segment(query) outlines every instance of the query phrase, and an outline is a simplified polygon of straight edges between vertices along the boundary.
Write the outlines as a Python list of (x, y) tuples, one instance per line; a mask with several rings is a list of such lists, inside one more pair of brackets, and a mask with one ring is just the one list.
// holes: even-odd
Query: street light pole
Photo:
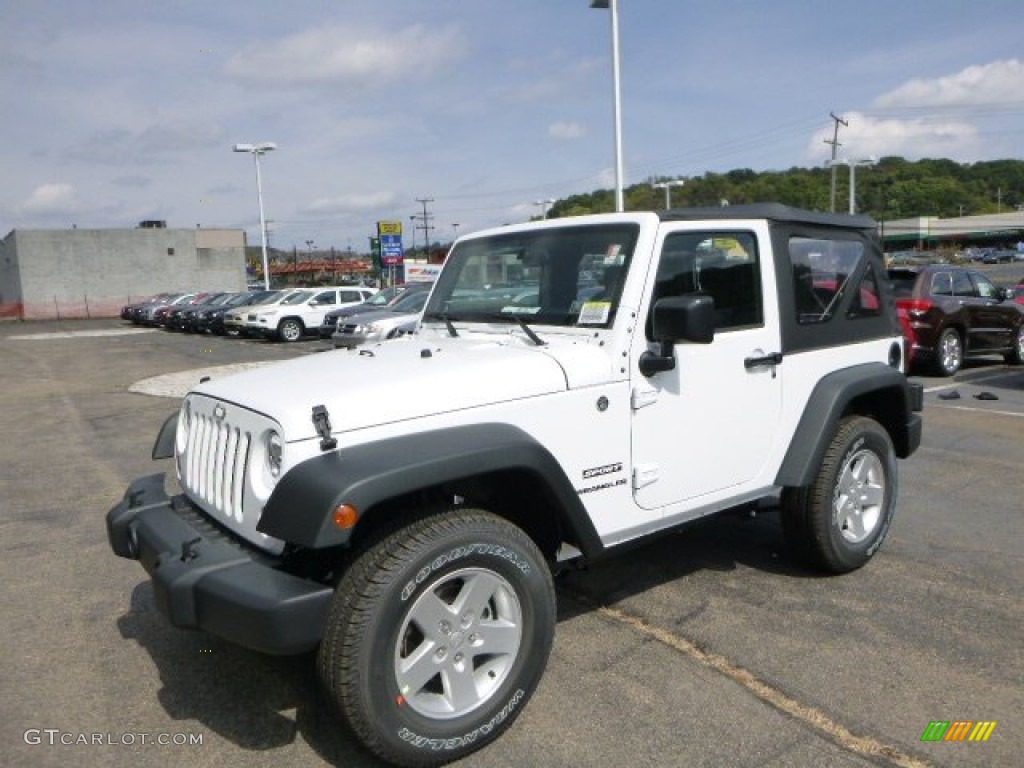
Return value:
[(877, 164), (877, 157), (871, 156), (867, 158), (857, 159), (851, 159), (847, 158), (832, 160), (826, 160), (825, 167), (831, 167), (837, 165), (845, 165), (849, 167), (849, 212), (851, 215), (856, 213), (856, 186), (855, 169), (859, 166), (869, 166)]
[(262, 260), (265, 290), (270, 291), (270, 279), (267, 249), (267, 235), (262, 192), (261, 175), (259, 158), (262, 154), (277, 149), (277, 145), (272, 142), (263, 142), (258, 144), (244, 143), (234, 145), (234, 152), (245, 152), (253, 155), (256, 169), (258, 199), (262, 248)]
[(610, 10), (613, 80), (613, 103), (615, 178), (615, 212), (624, 212), (622, 142), (619, 36), (618, 26), (618, 0), (592, 0), (590, 8)]
[(664, 189), (665, 195), (665, 209), (667, 210), (671, 208), (671, 187), (681, 187), (685, 185), (685, 181), (681, 180), (674, 180), (672, 181), (654, 183), (650, 186), (655, 189)]

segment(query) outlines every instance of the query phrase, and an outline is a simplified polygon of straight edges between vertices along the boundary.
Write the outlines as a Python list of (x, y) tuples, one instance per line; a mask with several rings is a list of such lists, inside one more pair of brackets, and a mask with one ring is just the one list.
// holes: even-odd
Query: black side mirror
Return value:
[(710, 295), (691, 295), (664, 297), (655, 303), (652, 313), (652, 334), (655, 341), (659, 342), (661, 348), (658, 354), (647, 351), (638, 360), (641, 373), (649, 377), (656, 373), (674, 369), (675, 361), (672, 348), (674, 343), (681, 341), (704, 344), (712, 342), (714, 338), (715, 320), (714, 300)]

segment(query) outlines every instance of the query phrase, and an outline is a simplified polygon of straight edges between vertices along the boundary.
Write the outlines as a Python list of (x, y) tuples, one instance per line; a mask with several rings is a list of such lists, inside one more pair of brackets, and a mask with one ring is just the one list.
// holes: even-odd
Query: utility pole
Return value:
[(836, 168), (835, 161), (837, 157), (837, 149), (842, 145), (838, 140), (838, 132), (840, 124), (848, 128), (848, 121), (838, 117), (834, 113), (830, 112), (830, 116), (834, 123), (834, 132), (832, 140), (824, 139), (824, 143), (831, 145), (831, 163), (830, 206), (830, 212), (835, 212), (836, 182)]
[(431, 198), (416, 198), (417, 202), (421, 203), (423, 207), (423, 213), (421, 219), (423, 223), (419, 226), (424, 230), (424, 251), (425, 259), (429, 262), (430, 231), (434, 228), (431, 223), (432, 216), (428, 211), (427, 204), (435, 201)]

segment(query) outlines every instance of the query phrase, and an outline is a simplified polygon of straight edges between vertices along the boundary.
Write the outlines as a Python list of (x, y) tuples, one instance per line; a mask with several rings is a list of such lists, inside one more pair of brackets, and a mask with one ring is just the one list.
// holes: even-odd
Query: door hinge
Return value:
[(634, 490), (642, 488), (655, 482), (659, 479), (660, 471), (659, 465), (655, 464), (636, 464), (633, 470), (633, 486)]
[(631, 397), (631, 406), (634, 411), (657, 402), (660, 393), (658, 389), (653, 387), (637, 387), (632, 390)]

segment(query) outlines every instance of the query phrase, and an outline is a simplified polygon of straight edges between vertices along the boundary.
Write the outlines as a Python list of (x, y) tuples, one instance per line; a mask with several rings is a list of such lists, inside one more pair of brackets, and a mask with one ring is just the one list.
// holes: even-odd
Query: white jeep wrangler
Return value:
[(896, 504), (897, 459), (912, 455), (921, 440), (921, 389), (904, 376), (904, 347), (871, 219), (759, 205), (588, 216), (505, 227), (459, 238), (434, 287), (416, 335), (362, 349), (315, 355), (200, 384), (159, 432), (153, 458), (173, 458), (180, 494), (166, 496), (163, 473), (139, 478), (106, 517), (113, 552), (140, 561), (151, 577), (158, 607), (176, 627), (198, 628), (267, 654), (317, 651), (321, 680), (367, 748), (398, 765), (434, 765), (463, 756), (497, 738), (523, 709), (544, 671), (556, 625), (552, 567), (562, 559), (603, 557), (620, 545), (726, 509), (778, 502), (784, 533), (796, 554), (817, 570), (844, 572), (860, 567), (877, 552), (889, 528)]

